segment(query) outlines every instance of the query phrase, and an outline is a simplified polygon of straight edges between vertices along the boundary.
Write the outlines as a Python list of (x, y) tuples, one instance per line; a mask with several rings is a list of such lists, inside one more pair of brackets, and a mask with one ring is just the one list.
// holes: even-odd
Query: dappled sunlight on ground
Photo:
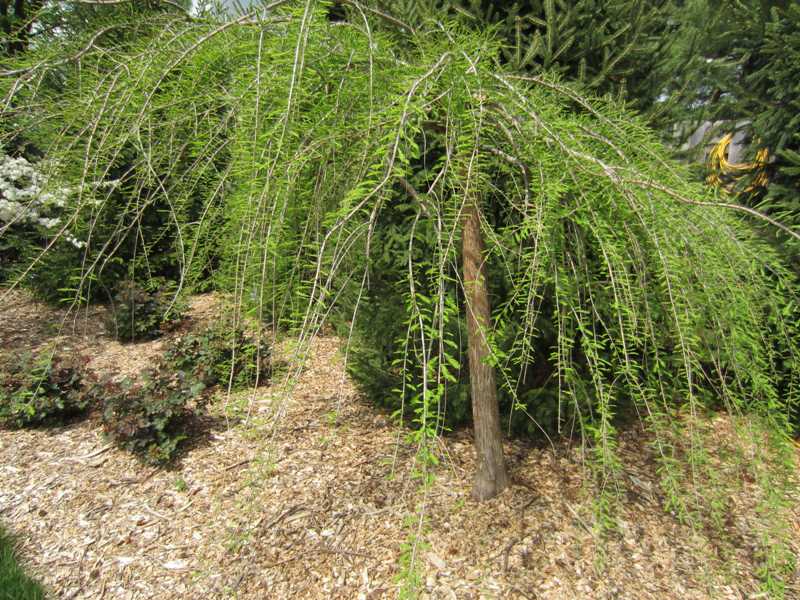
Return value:
[[(417, 566), (424, 595), (433, 598), (744, 598), (758, 590), (745, 514), (731, 516), (732, 539), (742, 541), (725, 552), (704, 534), (680, 525), (663, 511), (654, 468), (647, 460), (640, 434), (623, 435), (620, 452), (626, 464), (624, 502), (618, 524), (602, 552), (593, 533), (591, 504), (578, 447), (540, 448), (514, 441), (506, 444), (514, 484), (496, 499), (478, 505), (468, 497), (474, 459), (468, 431), (454, 433), (436, 445), (441, 461), (434, 483), (425, 491), (411, 475), (415, 450), (387, 418), (364, 402), (344, 376), (339, 340), (332, 337), (313, 341), (302, 369), (291, 381), (227, 396), (219, 392), (197, 427), (204, 439), (190, 446), (171, 470), (145, 468), (130, 455), (107, 444), (95, 419), (52, 429), (0, 430), (0, 521), (21, 538), (25, 564), (58, 598), (393, 598), (397, 593), (404, 542), (417, 540)], [(66, 336), (92, 353), (101, 371), (113, 370), (122, 354), (103, 355), (103, 348), (117, 344), (97, 334), (88, 342), (77, 333)], [(137, 363), (124, 371), (146, 366), (161, 342), (119, 346)], [(746, 512), (750, 502), (744, 497), (733, 504)], [(415, 539), (420, 510), (425, 518)]]

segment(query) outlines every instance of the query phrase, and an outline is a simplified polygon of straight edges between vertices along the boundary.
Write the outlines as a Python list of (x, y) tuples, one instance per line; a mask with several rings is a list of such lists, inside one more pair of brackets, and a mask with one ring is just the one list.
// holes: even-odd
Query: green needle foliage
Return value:
[[(77, 286), (81, 296), (127, 243), (137, 252), (136, 276), (146, 276), (156, 245), (169, 248), (180, 288), (216, 287), (232, 294), (236, 311), (295, 332), (303, 345), (335, 314), (346, 320), (353, 341), (380, 326), (370, 316), (390, 307), (397, 327), (383, 334), (397, 406), (412, 417), (421, 443), (441, 429), (449, 395), (465, 382), (460, 240), (466, 198), (479, 199), (493, 301), (493, 324), (484, 331), (510, 411), (531, 415), (546, 401), (553, 430), (582, 435), (597, 482), (599, 527), (609, 527), (621, 469), (616, 443), (621, 413), (637, 415), (650, 435), (669, 510), (693, 524), (712, 520), (725, 508), (706, 499), (726, 496), (709, 455), (716, 441), (701, 424), (704, 412), (721, 407), (737, 418), (739, 443), (749, 450), (747, 469), (762, 485), (761, 512), (766, 524), (781, 518), (792, 476), (792, 445), (787, 417), (798, 399), (796, 313), (791, 276), (739, 206), (721, 204), (677, 165), (636, 117), (607, 100), (587, 98), (553, 76), (521, 77), (498, 64), (499, 45), (492, 37), (448, 25), (399, 38), (373, 31), (367, 9), (351, 2), (362, 20), (330, 24), (325, 2), (276, 1), (233, 22), (165, 13), (113, 25), (138, 35), (57, 38), (7, 65), (0, 83), (4, 119), (14, 120), (12, 131), (49, 159), (53, 180), (76, 190), (63, 231), (85, 242)], [(765, 578), (776, 591), (791, 567), (779, 534), (764, 527)], [(535, 369), (545, 369), (547, 394), (520, 397)], [(157, 227), (143, 227), (144, 216), (156, 205), (162, 218)]]
[[(706, 139), (728, 133), (742, 132), (747, 150), (740, 162), (752, 161), (759, 150), (767, 150), (770, 159), (763, 169), (752, 169), (736, 173), (737, 184), (731, 188), (740, 201), (769, 214), (787, 224), (796, 226), (800, 220), (798, 197), (800, 190), (800, 15), (800, 3), (784, 0), (726, 0), (720, 1), (692, 0), (686, 2), (679, 13), (682, 23), (670, 51), (665, 67), (676, 76), (665, 79), (664, 102), (660, 103), (659, 124), (673, 136), (677, 130), (686, 138), (702, 123), (712, 124)], [(797, 265), (797, 245), (795, 239), (779, 235), (776, 242), (786, 248), (786, 256)], [(775, 239), (775, 232), (767, 230), (766, 235)]]
[(414, 25), (430, 20), (436, 21), (447, 15), (475, 28), (493, 27), (502, 43), (500, 57), (504, 63), (533, 75), (545, 72), (556, 72), (598, 95), (608, 94), (625, 99), (639, 111), (648, 110), (664, 88), (663, 71), (678, 22), (674, 17), (684, 7), (676, 8), (670, 0), (373, 0), (371, 4)]
[[(749, 203), (785, 222), (794, 226), (800, 223), (800, 206), (797, 201), (800, 194), (800, 78), (800, 5), (790, 3), (782, 11), (775, 7), (770, 14), (770, 20), (765, 24), (763, 41), (757, 51), (751, 54), (752, 67), (745, 80), (745, 85), (750, 87), (750, 91), (740, 103), (740, 111), (752, 118), (751, 153), (759, 147), (768, 148), (772, 156), (768, 174), (769, 182), (766, 192), (749, 199)], [(794, 239), (781, 236), (780, 242), (788, 246), (797, 270), (797, 245)]]

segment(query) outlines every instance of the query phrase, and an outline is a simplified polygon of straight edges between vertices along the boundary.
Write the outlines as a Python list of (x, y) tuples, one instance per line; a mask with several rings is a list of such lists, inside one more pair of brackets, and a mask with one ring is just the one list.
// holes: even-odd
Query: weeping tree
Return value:
[[(377, 31), (375, 20), (389, 17), (352, 1), (353, 21), (328, 22), (325, 2), (277, 0), (227, 22), (165, 11), (128, 23), (122, 13), (114, 28), (135, 28), (139, 36), (111, 36), (102, 30), (86, 36), (58, 37), (1, 66), (2, 118), (13, 121), (12, 133), (46, 157), (40, 164), (48, 186), (70, 191), (57, 227), (15, 280), (22, 285), (71, 239), (80, 241), (80, 271), (74, 285), (75, 301), (86, 298), (127, 247), (129, 276), (146, 279), (167, 255), (182, 293), (210, 285), (229, 294), (236, 315), (250, 315), (296, 335), (302, 347), (336, 314), (352, 339), (377, 325), (361, 314), (365, 306), (390, 306), (403, 333), (391, 342), (397, 402), (410, 416), (424, 465), (436, 460), (426, 440), (440, 431), (451, 395), (468, 381), (478, 459), (473, 496), (484, 500), (500, 492), (510, 481), (502, 452), (499, 394), (511, 399), (511, 409), (536, 419), (518, 394), (529, 373), (545, 366), (557, 431), (580, 432), (597, 485), (598, 507), (611, 507), (621, 468), (616, 446), (619, 413), (636, 414), (649, 432), (669, 510), (690, 520), (709, 499), (712, 439), (700, 418), (707, 409), (722, 408), (741, 420), (736, 432), (751, 449), (750, 468), (764, 484), (761, 504), (773, 516), (786, 508), (793, 453), (787, 414), (797, 402), (796, 309), (790, 273), (751, 227), (756, 211), (721, 201), (686, 176), (636, 117), (607, 100), (588, 98), (554, 76), (520, 76), (497, 64), (498, 46), (492, 37), (448, 25), (402, 34)], [(765, 565), (786, 564), (772, 529), (764, 537)], [(14, 220), (1, 224), (2, 235), (14, 235)], [(536, 340), (546, 334), (551, 342), (545, 354)]]

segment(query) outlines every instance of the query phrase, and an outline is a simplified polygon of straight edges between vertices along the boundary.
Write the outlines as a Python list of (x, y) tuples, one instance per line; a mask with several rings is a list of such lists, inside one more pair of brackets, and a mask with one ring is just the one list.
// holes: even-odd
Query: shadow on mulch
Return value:
[[(155, 464), (147, 461), (143, 456), (134, 454), (142, 462), (143, 466), (153, 467), (167, 472), (180, 471), (183, 467), (183, 461), (192, 451), (209, 446), (214, 440), (215, 435), (225, 431), (230, 427), (231, 421), (222, 416), (213, 415), (203, 412), (197, 412), (191, 411), (183, 421), (180, 428), (181, 432), (185, 437), (178, 445), (173, 456), (167, 462)], [(102, 427), (102, 422), (97, 414), (97, 424)]]
[[(232, 421), (221, 415), (211, 415), (200, 409), (200, 412), (192, 411), (186, 418), (182, 425), (183, 432), (186, 437), (179, 445), (175, 454), (169, 462), (159, 465), (152, 465), (143, 460), (143, 464), (150, 466), (157, 466), (166, 471), (174, 471), (182, 469), (182, 460), (194, 450), (208, 446), (214, 440), (214, 436), (229, 429)], [(55, 438), (72, 429), (80, 427), (84, 422), (88, 421), (102, 429), (102, 410), (96, 407), (91, 410), (78, 414), (70, 415), (61, 419), (19, 427), (11, 424), (0, 424), (0, 431), (5, 430), (11, 431), (24, 429), (38, 431)]]
[(180, 469), (182, 460), (193, 450), (206, 447), (213, 441), (215, 434), (221, 433), (229, 429), (231, 422), (221, 415), (211, 415), (207, 413), (192, 413), (187, 421), (185, 430), (187, 437), (180, 445), (173, 460), (166, 466), (169, 470)]

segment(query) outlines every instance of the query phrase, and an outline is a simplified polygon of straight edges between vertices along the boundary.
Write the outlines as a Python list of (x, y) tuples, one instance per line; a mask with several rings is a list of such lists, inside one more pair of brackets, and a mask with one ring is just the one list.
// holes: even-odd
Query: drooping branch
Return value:
[(15, 77), (37, 71), (41, 69), (52, 69), (79, 60), (94, 48), (96, 41), (112, 30), (119, 29), (123, 25), (115, 24), (102, 28), (96, 32), (82, 49), (70, 56), (59, 60), (50, 62), (44, 61), (32, 66), (19, 69), (4, 71), (0, 71), (0, 77)]

